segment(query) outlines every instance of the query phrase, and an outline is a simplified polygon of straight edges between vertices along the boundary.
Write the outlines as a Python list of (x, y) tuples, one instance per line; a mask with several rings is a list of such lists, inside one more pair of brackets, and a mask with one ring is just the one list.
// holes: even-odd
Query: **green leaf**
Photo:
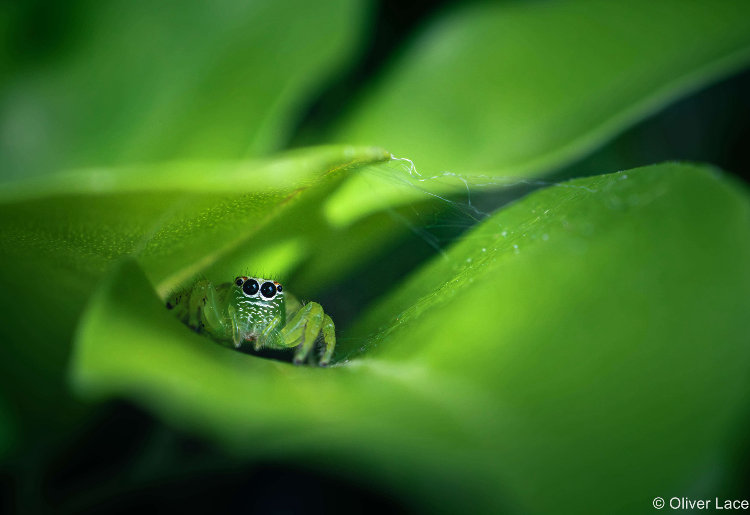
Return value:
[(167, 1), (157, 6), (145, 0), (120, 0), (113, 2), (85, 4), (85, 10), (73, 13), (71, 47), (51, 61), (26, 64), (0, 83), (0, 175), (10, 177), (89, 166), (111, 166), (169, 159), (235, 159), (275, 151), (285, 144), (295, 117), (325, 80), (351, 56), (363, 18), (363, 2), (339, 0), (312, 3), (302, 0), (279, 2), (264, 0), (250, 2), (218, 1)]
[(746, 326), (750, 288), (750, 202), (746, 193), (710, 168), (667, 163), (621, 173), (571, 181), (535, 193), (488, 218), (440, 259), (426, 266), (343, 336), (338, 366), (328, 369), (299, 367), (234, 352), (191, 332), (164, 309), (142, 270), (128, 261), (94, 295), (79, 328), (72, 377), (78, 390), (91, 398), (127, 395), (177, 425), (198, 431), (247, 456), (301, 457), (381, 485), (425, 510), (457, 511), (469, 504), (478, 512), (505, 510), (527, 513), (646, 512), (654, 495), (715, 495), (728, 480), (749, 392), (750, 343)]
[[(3, 254), (17, 266), (7, 267), (24, 280), (42, 271), (57, 274), (63, 295), (91, 287), (120, 256), (133, 254), (163, 293), (232, 254), (270, 222), (305, 199), (307, 204), (314, 204), (336, 187), (349, 170), (368, 164), (389, 159), (388, 154), (378, 148), (323, 147), (290, 153), (273, 159), (239, 162), (192, 162), (114, 169), (88, 169), (10, 184), (0, 195), (0, 219), (2, 223)], [(284, 234), (280, 234), (261, 248), (251, 249), (251, 253), (269, 252), (285, 242)], [(313, 226), (310, 231), (294, 231), (303, 239), (311, 239), (315, 231)], [(290, 265), (282, 263), (277, 265), (281, 273)]]
[(248, 161), (171, 163), (122, 169), (89, 169), (22, 181), (4, 188), (0, 194), (0, 288), (9, 294), (0, 296), (0, 307), (6, 318), (0, 329), (0, 377), (21, 404), (33, 399), (39, 408), (29, 413), (49, 420), (51, 413), (42, 407), (49, 404), (52, 411), (60, 404), (56, 397), (69, 351), (71, 336), (88, 297), (115, 262), (125, 256), (133, 256), (162, 295), (199, 273), (220, 283), (253, 266), (282, 278), (312, 254), (332, 251), (318, 245), (330, 229), (320, 211), (322, 202), (354, 168), (389, 159), (388, 154), (377, 148), (325, 147), (293, 152), (272, 159)]
[[(482, 3), (444, 13), (419, 35), (341, 123), (332, 137), (335, 141), (383, 146), (398, 156), (410, 158), (426, 178), (446, 171), (483, 183), (490, 182), (481, 175), (497, 177), (529, 177), (547, 173), (586, 154), (631, 125), (690, 92), (742, 68), (750, 59), (750, 3), (740, 0), (705, 2), (662, 1), (602, 2), (594, 0)], [(375, 196), (362, 177), (355, 177), (348, 196), (358, 215), (414, 198), (414, 192), (381, 188)], [(455, 181), (449, 186), (432, 183), (422, 185), (434, 193), (460, 192), (464, 184)]]

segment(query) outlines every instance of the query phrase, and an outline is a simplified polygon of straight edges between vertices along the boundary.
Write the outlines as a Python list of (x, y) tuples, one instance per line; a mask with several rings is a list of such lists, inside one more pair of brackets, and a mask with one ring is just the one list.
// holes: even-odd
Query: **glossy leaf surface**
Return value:
[(52, 61), (41, 59), (26, 63), (0, 83), (0, 178), (27, 176), (81, 167), (129, 165), (175, 159), (238, 159), (265, 154), (284, 147), (300, 111), (325, 80), (347, 60), (355, 47), (363, 21), (363, 4), (358, 1), (331, 0), (312, 3), (301, 0), (237, 2), (231, 0), (184, 2), (172, 0), (155, 5), (146, 0), (94, 3), (77, 13), (75, 4), (58, 9), (78, 14), (74, 19), (53, 22), (71, 32), (69, 39), (49, 45), (59, 52)]
[(535, 193), (486, 219), (448, 252), (448, 257), (426, 265), (345, 335), (336, 366), (330, 369), (297, 367), (224, 349), (179, 324), (162, 306), (147, 278), (133, 262), (125, 263), (95, 294), (79, 329), (73, 378), (79, 391), (94, 398), (115, 395), (135, 399), (174, 424), (206, 434), (239, 453), (254, 456), (304, 456), (324, 467), (333, 461), (427, 509), (457, 510), (470, 500), (477, 510), (534, 513), (581, 513), (599, 507), (608, 512), (645, 511), (665, 486), (706, 496), (726, 486), (749, 390), (750, 343), (746, 328), (750, 290), (750, 205), (747, 193), (710, 168), (667, 164), (563, 183)]
[[(333, 133), (335, 141), (383, 146), (397, 156), (410, 158), (424, 178), (447, 173), (446, 180), (422, 185), (435, 194), (460, 193), (465, 185), (451, 176), (458, 174), (471, 183), (493, 184), (498, 188), (519, 178), (545, 175), (595, 149), (630, 126), (690, 92), (739, 70), (750, 60), (750, 3), (734, 0), (714, 2), (642, 1), (624, 3), (577, 0), (569, 1), (480, 3), (444, 13), (427, 25), (383, 75), (361, 96), (359, 104), (348, 114)], [(419, 198), (414, 190), (394, 189), (389, 184), (377, 185), (377, 195), (364, 177), (354, 177), (346, 199), (352, 206), (352, 217)]]

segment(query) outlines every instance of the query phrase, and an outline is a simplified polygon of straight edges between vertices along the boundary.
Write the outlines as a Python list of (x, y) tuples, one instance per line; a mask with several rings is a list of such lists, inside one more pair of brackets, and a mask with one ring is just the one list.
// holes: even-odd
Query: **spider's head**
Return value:
[(283, 326), (285, 322), (286, 309), (282, 285), (277, 281), (259, 278), (241, 276), (234, 279), (234, 297), (237, 302), (237, 308), (240, 312), (242, 319), (247, 319), (250, 325), (255, 327), (264, 326), (269, 323), (274, 322)]

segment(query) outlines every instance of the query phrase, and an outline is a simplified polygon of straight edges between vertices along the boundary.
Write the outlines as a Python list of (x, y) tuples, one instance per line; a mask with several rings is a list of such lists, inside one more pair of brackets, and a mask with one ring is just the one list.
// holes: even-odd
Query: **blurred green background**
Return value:
[[(4, 512), (105, 513), (143, 509), (280, 513), (371, 512), (644, 513), (655, 496), (750, 498), (747, 428), (750, 403), (750, 202), (748, 195), (750, 129), (750, 7), (745, 1), (636, 3), (625, 5), (589, 1), (413, 2), (324, 1), (50, 2), (40, 0), (0, 4), (0, 311), (0, 505)], [(296, 295), (320, 302), (338, 325), (337, 365), (327, 370), (291, 366), (285, 354), (230, 352), (181, 326), (161, 307), (159, 297), (199, 275), (223, 282), (240, 273), (276, 276)], [(412, 159), (419, 176), (390, 155)]]

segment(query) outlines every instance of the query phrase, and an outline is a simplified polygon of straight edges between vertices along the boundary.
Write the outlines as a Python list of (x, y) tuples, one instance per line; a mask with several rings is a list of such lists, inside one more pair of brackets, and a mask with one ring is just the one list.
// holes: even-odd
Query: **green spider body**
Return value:
[(285, 292), (277, 281), (241, 276), (232, 283), (226, 283), (215, 286), (207, 280), (198, 281), (191, 288), (172, 294), (166, 302), (167, 309), (173, 309), (181, 320), (196, 331), (206, 334), (219, 341), (232, 342), (236, 348), (247, 342), (252, 343), (254, 348), (285, 349), (295, 348), (294, 363), (304, 363), (311, 354), (318, 336), (322, 333), (325, 349), (319, 364), (323, 366), (329, 365), (335, 346), (335, 328), (333, 322), (318, 303), (312, 302), (303, 305), (291, 295)]

